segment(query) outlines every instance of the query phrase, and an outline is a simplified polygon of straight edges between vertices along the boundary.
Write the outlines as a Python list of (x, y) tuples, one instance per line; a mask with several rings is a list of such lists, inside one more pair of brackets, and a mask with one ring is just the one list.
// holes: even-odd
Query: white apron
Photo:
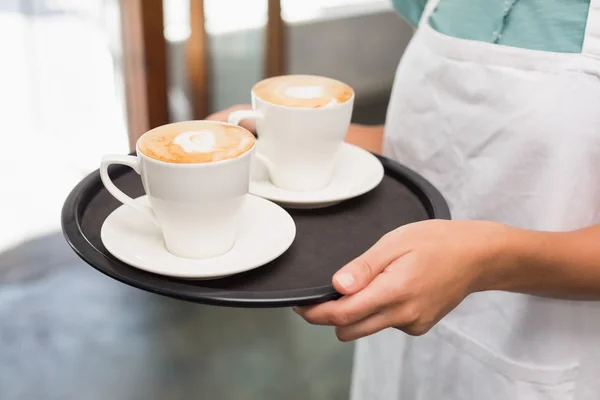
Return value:
[[(384, 154), (419, 172), (439, 188), (449, 203), (454, 219), (479, 219), (496, 221), (534, 230), (565, 231), (600, 223), (600, 0), (591, 1), (582, 55), (529, 50), (449, 37), (434, 30), (426, 22), (436, 0), (430, 0), (419, 29), (409, 45), (398, 68), (386, 123)], [(471, 295), (426, 335), (414, 338), (392, 328), (357, 341), (351, 394), (353, 400), (600, 400), (600, 302), (565, 301), (504, 292), (485, 292)]]

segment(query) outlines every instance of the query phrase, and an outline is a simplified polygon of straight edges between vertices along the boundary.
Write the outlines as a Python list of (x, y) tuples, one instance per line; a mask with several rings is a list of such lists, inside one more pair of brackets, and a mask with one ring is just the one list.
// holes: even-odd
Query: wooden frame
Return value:
[(122, 48), (127, 118), (130, 149), (135, 149), (135, 144), (137, 140), (144, 132), (155, 127), (169, 122), (167, 60), (166, 42), (164, 37), (163, 0), (120, 0)]
[(281, 0), (268, 0), (268, 13), (267, 32), (266, 49), (265, 72), (266, 77), (270, 77), (284, 74), (286, 69), (285, 63), (286, 53), (286, 37), (285, 26), (281, 12)]
[(205, 21), (204, 0), (190, 0), (190, 23), (191, 33), (187, 42), (186, 53), (186, 62), (188, 79), (192, 101), (193, 119), (202, 119), (208, 116), (210, 108), (210, 99), (208, 41), (205, 25)]
[[(167, 46), (164, 34), (163, 0), (120, 0), (123, 53), (123, 66), (125, 85), (127, 118), (130, 148), (134, 150), (137, 139), (147, 130), (170, 122), (168, 96)], [(191, 33), (186, 46), (186, 64), (194, 119), (203, 119), (210, 113), (210, 80), (208, 39), (205, 27), (204, 0), (189, 0)], [(285, 28), (281, 13), (280, 0), (268, 0), (268, 19), (266, 35), (265, 77), (285, 74), (286, 42)]]

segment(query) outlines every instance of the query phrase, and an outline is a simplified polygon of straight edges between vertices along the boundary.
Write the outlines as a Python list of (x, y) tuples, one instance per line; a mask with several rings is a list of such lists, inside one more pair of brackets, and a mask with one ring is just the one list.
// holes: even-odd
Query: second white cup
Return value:
[(238, 125), (242, 120), (251, 119), (256, 120), (258, 138), (255, 156), (266, 166), (272, 183), (282, 189), (294, 191), (311, 191), (321, 189), (327, 186), (331, 179), (337, 155), (343, 143), (351, 121), (355, 93), (347, 101), (316, 108), (294, 107), (271, 103), (260, 98), (253, 89), (251, 94), (253, 110), (235, 111), (229, 115), (229, 123)]

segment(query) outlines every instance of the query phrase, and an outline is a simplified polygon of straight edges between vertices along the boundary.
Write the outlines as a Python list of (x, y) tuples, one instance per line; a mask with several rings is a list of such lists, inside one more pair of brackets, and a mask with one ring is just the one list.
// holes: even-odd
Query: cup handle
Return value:
[(100, 176), (103, 183), (109, 193), (122, 203), (140, 212), (158, 226), (153, 210), (149, 207), (139, 203), (116, 187), (110, 178), (108, 171), (108, 167), (112, 164), (119, 164), (131, 167), (136, 173), (140, 174), (139, 163), (138, 158), (134, 156), (124, 155), (106, 155), (102, 158), (100, 170)]
[(270, 173), (274, 170), (274, 164), (265, 156), (264, 155), (257, 152), (255, 152), (255, 156), (260, 162), (264, 164), (267, 169)]
[(258, 120), (263, 118), (263, 114), (261, 112), (254, 110), (239, 110), (233, 112), (229, 114), (228, 119), (228, 123), (232, 124), (237, 125), (243, 120), (250, 119)]
[[(258, 120), (264, 118), (264, 115), (260, 111), (254, 110), (238, 110), (230, 113), (228, 119), (228, 123), (232, 124), (237, 125), (243, 120), (248, 119), (253, 119)], [(273, 163), (264, 155), (257, 152), (255, 152), (256, 158), (262, 162), (269, 171), (272, 171), (274, 167)]]

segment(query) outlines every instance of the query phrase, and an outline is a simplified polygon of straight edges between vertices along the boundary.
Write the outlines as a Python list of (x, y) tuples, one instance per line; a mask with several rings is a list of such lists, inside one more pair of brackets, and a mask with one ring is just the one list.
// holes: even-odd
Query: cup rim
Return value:
[[(322, 75), (312, 74), (283, 74), (267, 78), (262, 79), (258, 81), (252, 86), (251, 93), (253, 97), (270, 106), (288, 110), (294, 110), (298, 112), (325, 112), (334, 109), (338, 109), (343, 107), (354, 101), (355, 97), (355, 91), (353, 87), (341, 80)], [(311, 108), (307, 107), (296, 107), (278, 104), (266, 100), (256, 94), (255, 89), (256, 85), (268, 79), (279, 77), (284, 77), (287, 76), (312, 77), (327, 78), (336, 81), (349, 87), (352, 91), (352, 95), (349, 99), (342, 103), (337, 103), (333, 105), (326, 107)]]
[(226, 122), (209, 120), (187, 120), (183, 121), (179, 121), (161, 125), (149, 130), (145, 132), (137, 139), (135, 148), (137, 156), (145, 159), (155, 164), (179, 168), (204, 168), (219, 165), (223, 165), (235, 162), (249, 155), (254, 149), (256, 145), (256, 137), (251, 147), (243, 153), (235, 157), (217, 161), (190, 163), (176, 163), (159, 160), (151, 157), (142, 152), (139, 148), (139, 144), (142, 138), (147, 134), (156, 130), (170, 126), (193, 122), (209, 122), (221, 125), (225, 125), (243, 129), (250, 133), (253, 137), (253, 133), (240, 126)]

